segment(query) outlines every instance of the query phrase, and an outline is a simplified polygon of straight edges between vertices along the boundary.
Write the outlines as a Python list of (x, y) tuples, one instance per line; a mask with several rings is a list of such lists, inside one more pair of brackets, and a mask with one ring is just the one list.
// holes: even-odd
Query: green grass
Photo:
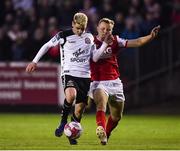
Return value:
[(56, 138), (54, 135), (54, 130), (58, 123), (59, 115), (55, 114), (4, 114), (0, 113), (0, 150), (12, 150), (16, 149), (19, 150), (38, 150), (42, 149), (51, 150), (59, 150), (63, 149), (72, 150), (92, 150), (124, 150), (128, 149), (133, 150), (137, 149), (150, 150), (157, 150), (161, 149), (165, 150), (176, 149), (180, 149), (180, 116), (169, 116), (163, 115), (159, 116), (137, 115), (125, 115), (122, 120), (120, 125), (115, 129), (106, 146), (100, 145), (95, 133), (96, 126), (95, 121), (95, 115), (85, 115), (82, 121), (82, 125), (84, 129), (83, 135), (79, 138), (79, 144), (75, 146), (70, 146), (67, 139), (64, 135), (60, 138)]

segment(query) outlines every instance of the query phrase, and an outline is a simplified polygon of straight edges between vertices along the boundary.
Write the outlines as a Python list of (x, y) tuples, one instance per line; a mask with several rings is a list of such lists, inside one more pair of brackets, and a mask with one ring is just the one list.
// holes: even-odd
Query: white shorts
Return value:
[(125, 101), (125, 97), (123, 91), (123, 85), (120, 79), (119, 78), (115, 80), (96, 81), (91, 82), (90, 86), (89, 95), (93, 100), (93, 94), (94, 90), (99, 89), (104, 90), (104, 92), (108, 95), (106, 96), (111, 96), (115, 97), (115, 100), (121, 102)]

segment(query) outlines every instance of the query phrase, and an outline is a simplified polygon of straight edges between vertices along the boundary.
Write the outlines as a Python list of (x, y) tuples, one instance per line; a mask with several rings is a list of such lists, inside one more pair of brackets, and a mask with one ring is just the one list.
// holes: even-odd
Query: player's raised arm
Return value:
[(59, 33), (57, 34), (50, 40), (42, 46), (36, 55), (32, 62), (28, 64), (26, 68), (26, 72), (30, 72), (29, 73), (34, 71), (37, 67), (37, 64), (38, 62), (41, 58), (49, 49), (50, 48), (57, 45), (58, 44), (60, 39), (59, 34)]
[(128, 40), (127, 45), (127, 47), (139, 47), (149, 42), (155, 38), (155, 36), (156, 38), (158, 34), (160, 29), (160, 25), (159, 25), (155, 27), (154, 27), (149, 35), (142, 37), (136, 39)]

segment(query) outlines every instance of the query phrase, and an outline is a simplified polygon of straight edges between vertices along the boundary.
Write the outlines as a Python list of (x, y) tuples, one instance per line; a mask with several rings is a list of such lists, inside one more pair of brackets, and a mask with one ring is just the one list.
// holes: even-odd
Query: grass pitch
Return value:
[(54, 131), (58, 123), (59, 119), (59, 115), (55, 114), (5, 114), (0, 113), (0, 150), (42, 150), (40, 149), (49, 150), (113, 150), (137, 150), (141, 149), (146, 150), (156, 150), (163, 149), (171, 150), (180, 149), (180, 116), (173, 116), (160, 115), (156, 116), (140, 115), (124, 115), (124, 116), (120, 124), (113, 132), (111, 136), (107, 145), (105, 146), (100, 145), (99, 141), (96, 137), (95, 132), (96, 126), (95, 119), (95, 115), (84, 115), (82, 122), (82, 124), (84, 131), (81, 137), (79, 138), (78, 145), (73, 146), (69, 144), (67, 138), (64, 136), (57, 138), (54, 135)]

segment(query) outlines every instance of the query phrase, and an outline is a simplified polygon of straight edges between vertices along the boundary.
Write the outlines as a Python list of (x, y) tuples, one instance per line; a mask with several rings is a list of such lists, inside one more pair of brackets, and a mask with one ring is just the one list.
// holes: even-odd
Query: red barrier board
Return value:
[(25, 70), (27, 63), (0, 63), (0, 104), (31, 105), (39, 104), (40, 105), (57, 105), (59, 101), (59, 94), (58, 94), (60, 82), (59, 72), (58, 68), (59, 68), (57, 64), (46, 63), (42, 63), (38, 64), (38, 67), (36, 71), (31, 74), (25, 72)]

